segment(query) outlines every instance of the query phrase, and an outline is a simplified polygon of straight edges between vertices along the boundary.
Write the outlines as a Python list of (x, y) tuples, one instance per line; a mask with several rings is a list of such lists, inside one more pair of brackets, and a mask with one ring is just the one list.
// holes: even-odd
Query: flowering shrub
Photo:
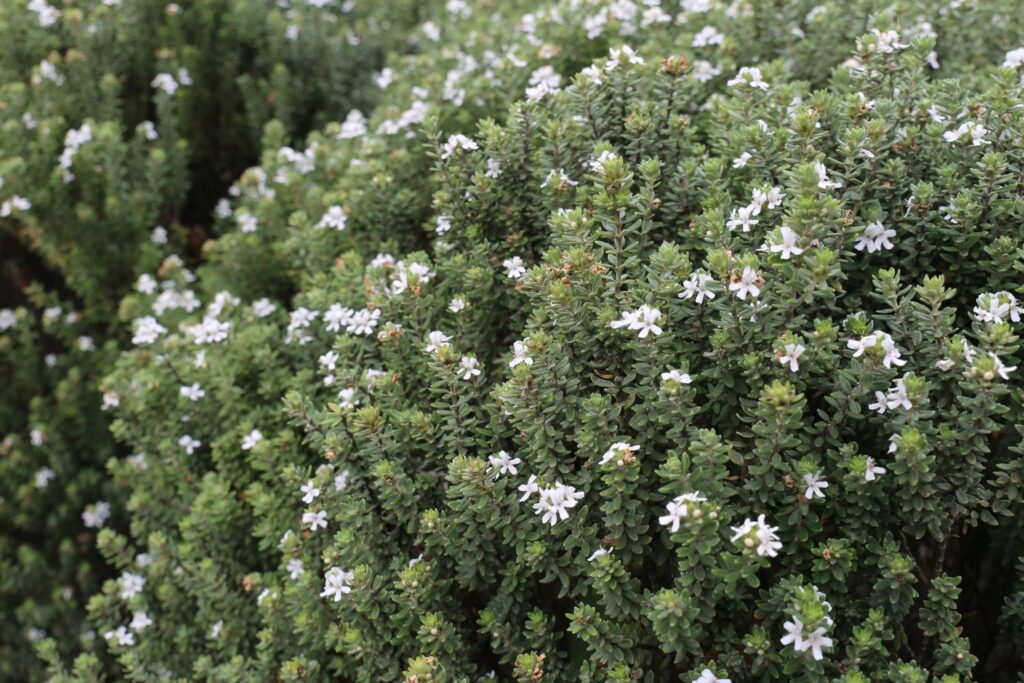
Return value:
[(409, 50), (403, 29), (433, 7), (432, 3), (297, 3), (291, 8), (275, 2), (211, 2), (178, 4), (145, 0), (60, 2), (34, 0), (0, 5), (0, 253), (0, 366), (8, 383), (0, 397), (0, 469), (0, 608), (10, 617), (0, 627), (0, 677), (26, 681), (38, 673), (28, 641), (54, 635), (64, 654), (99, 644), (83, 619), (85, 601), (106, 572), (95, 552), (95, 532), (118, 507), (103, 464), (116, 453), (102, 409), (112, 407), (97, 388), (99, 378), (109, 371), (123, 335), (114, 315), (119, 301), (139, 273), (153, 270), (168, 253), (197, 248), (215, 198), (239, 171), (255, 159), (263, 125), (274, 117), (293, 135), (305, 135), (312, 126), (373, 103), (377, 90), (371, 78), (389, 52)]
[[(1021, 196), (1022, 80), (1007, 45), (974, 40), (953, 68), (978, 71), (961, 81), (931, 77), (947, 43), (921, 28), (928, 21), (969, 36), (987, 11), (1010, 19), (1006, 4), (928, 14), (881, 18), (811, 74), (797, 74), (789, 55), (733, 63), (709, 80), (692, 51), (727, 42), (708, 31), (710, 18), (752, 25), (758, 14), (686, 2), (696, 29), (679, 45), (657, 32), (635, 53), (619, 43), (576, 75), (544, 71), (500, 123), (459, 121), (462, 104), (382, 110), (313, 135), (305, 152), (287, 148), (271, 128), (262, 167), (248, 170), (220, 214), (237, 229), (206, 249), (211, 262), (196, 275), (174, 257), (140, 280), (120, 309), (132, 326), (134, 344), (102, 387), (115, 403), (113, 432), (135, 455), (110, 463), (115, 486), (129, 491), (130, 533), (100, 532), (99, 548), (120, 573), (88, 605), (96, 630), (131, 678), (466, 681), (488, 676), (511, 680), (859, 681), (1008, 680), (1021, 668), (1023, 613), (1020, 405), (1017, 399)], [(86, 657), (76, 664), (81, 678), (98, 664)]]

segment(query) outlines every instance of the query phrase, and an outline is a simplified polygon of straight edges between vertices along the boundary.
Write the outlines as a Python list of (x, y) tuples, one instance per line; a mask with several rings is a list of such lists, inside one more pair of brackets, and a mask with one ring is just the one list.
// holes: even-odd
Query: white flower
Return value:
[(289, 573), (289, 578), (294, 581), (298, 579), (303, 575), (305, 570), (303, 561), (300, 559), (292, 559), (287, 564), (287, 569)]
[(133, 344), (140, 345), (146, 345), (154, 343), (161, 335), (167, 332), (167, 329), (160, 324), (156, 319), (150, 316), (137, 319), (133, 322), (134, 331), (132, 340)]
[(240, 211), (236, 215), (236, 220), (242, 233), (254, 233), (258, 228), (258, 219), (248, 212)]
[(613, 152), (605, 150), (600, 153), (596, 159), (590, 161), (589, 165), (592, 171), (596, 173), (602, 174), (605, 172), (605, 168), (608, 162), (618, 159), (618, 156)]
[(341, 126), (341, 129), (338, 135), (338, 139), (352, 139), (365, 135), (367, 131), (367, 126), (366, 119), (362, 112), (357, 109), (352, 109)]
[(673, 381), (682, 384), (692, 384), (692, 379), (689, 374), (680, 372), (679, 370), (670, 368), (668, 371), (661, 373), (660, 378), (662, 382), (669, 381)]
[(829, 487), (829, 483), (823, 478), (821, 472), (817, 472), (804, 474), (803, 478), (806, 488), (804, 495), (809, 501), (816, 497), (825, 498), (824, 489)]
[(799, 359), (805, 351), (805, 347), (798, 343), (793, 344), (786, 344), (784, 347), (784, 353), (779, 358), (780, 362), (784, 365), (788, 364), (792, 372), (797, 372), (799, 369)]
[(743, 524), (737, 527), (730, 527), (734, 533), (732, 540), (733, 544), (740, 540), (745, 548), (755, 549), (758, 556), (777, 557), (778, 551), (782, 548), (782, 544), (777, 535), (778, 527), (773, 527), (767, 524), (764, 514), (760, 514), (756, 520), (746, 519)]
[(748, 152), (744, 151), (736, 158), (732, 162), (732, 167), (737, 169), (744, 168), (752, 157), (752, 155)]
[(893, 249), (893, 245), (889, 238), (896, 236), (896, 230), (885, 228), (881, 222), (875, 221), (867, 225), (859, 236), (854, 248), (859, 251), (867, 250), (868, 254), (876, 251)]
[(130, 623), (130, 628), (136, 632), (140, 632), (142, 631), (153, 623), (146, 611), (138, 610), (133, 612), (132, 619)]
[(726, 84), (732, 87), (745, 86), (752, 88), (757, 88), (766, 91), (769, 89), (768, 83), (763, 80), (761, 70), (757, 67), (742, 67), (734, 78), (729, 80)]
[(859, 357), (863, 355), (866, 350), (880, 344), (884, 352), (883, 365), (887, 368), (892, 368), (893, 365), (902, 366), (906, 364), (906, 361), (901, 359), (901, 354), (894, 341), (888, 333), (882, 332), (877, 332), (864, 336), (859, 340), (849, 339), (847, 343), (847, 347), (855, 351), (853, 357)]
[(55, 471), (47, 467), (43, 467), (36, 472), (34, 476), (35, 484), (36, 487), (41, 489), (46, 487), (55, 476)]
[(329, 207), (316, 226), (318, 228), (333, 228), (339, 231), (345, 230), (347, 217), (343, 208), (337, 205), (333, 205)]
[(1002, 323), (1009, 320), (1015, 323), (1020, 322), (1024, 308), (1020, 307), (1015, 296), (1009, 292), (1000, 291), (993, 293), (985, 293), (979, 294), (973, 312), (975, 317), (979, 322), (992, 323)]
[(218, 638), (223, 628), (224, 624), (223, 620), (219, 620), (212, 625), (208, 634), (208, 639), (214, 639)]
[(86, 507), (82, 514), (83, 523), (86, 527), (93, 528), (102, 528), (111, 514), (110, 504), (105, 501), (99, 501), (94, 504)]
[(806, 636), (803, 642), (803, 650), (811, 649), (814, 660), (819, 661), (823, 659), (823, 654), (822, 650), (825, 648), (831, 648), (833, 644), (833, 640), (827, 636), (825, 627), (819, 627)]
[(258, 429), (254, 429), (245, 435), (242, 442), (241, 449), (247, 451), (253, 449), (259, 442), (263, 440), (263, 435)]
[(692, 46), (696, 48), (723, 44), (725, 36), (713, 26), (706, 26), (696, 34), (692, 42)]
[(942, 137), (948, 142), (954, 143), (957, 142), (966, 135), (969, 135), (971, 142), (973, 146), (979, 146), (991, 144), (990, 140), (983, 139), (988, 132), (985, 127), (975, 122), (967, 121), (954, 130), (945, 132)]
[(1011, 68), (1015, 69), (1023, 65), (1024, 65), (1024, 47), (1020, 47), (1007, 52), (1005, 56), (1004, 61), (1001, 66), (1004, 68)]
[(694, 298), (697, 304), (703, 303), (705, 299), (711, 300), (715, 298), (715, 292), (708, 287), (708, 283), (712, 282), (713, 278), (707, 274), (699, 272), (694, 272), (683, 284), (683, 291), (676, 296), (686, 299)]
[(428, 353), (436, 353), (441, 347), (446, 346), (451, 339), (451, 337), (438, 330), (433, 330), (428, 335), (428, 343), (425, 347), (425, 351)]
[(347, 409), (353, 408), (360, 404), (359, 400), (355, 398), (355, 388), (348, 387), (340, 390), (338, 396), (340, 407)]
[(694, 492), (681, 495), (668, 503), (666, 507), (667, 514), (659, 517), (659, 524), (666, 526), (670, 526), (670, 533), (674, 533), (678, 531), (682, 519), (689, 517), (691, 513), (695, 516), (699, 515), (699, 503), (706, 502), (706, 498), (701, 496), (699, 492)]
[(587, 559), (588, 562), (592, 562), (600, 557), (611, 554), (613, 551), (613, 549), (609, 549), (602, 547), (597, 548)]
[(532, 494), (536, 493), (540, 490), (537, 481), (536, 475), (531, 475), (526, 483), (517, 487), (517, 490), (523, 493), (523, 496), (520, 498), (520, 502), (527, 500)]
[[(900, 35), (894, 30), (881, 31), (876, 28), (871, 31), (877, 39), (869, 51), (875, 51), (881, 54), (889, 54), (907, 47), (907, 45), (899, 43)], [(862, 49), (860, 41), (858, 39), (858, 49)]]
[(487, 178), (498, 178), (502, 172), (502, 167), (499, 160), (492, 158), (488, 158), (486, 163), (487, 165), (487, 169), (484, 174)]
[(740, 276), (729, 284), (729, 290), (735, 292), (737, 296), (740, 300), (745, 300), (748, 295), (754, 298), (758, 297), (760, 293), (760, 289), (758, 283), (760, 276), (757, 272), (748, 266), (745, 266)]
[(828, 172), (825, 166), (822, 162), (815, 162), (815, 170), (819, 180), (818, 187), (822, 189), (836, 189), (841, 187), (842, 183), (838, 181), (831, 181), (828, 177)]
[(474, 377), (478, 376), (482, 373), (478, 367), (479, 363), (475, 357), (467, 356), (463, 355), (460, 360), (460, 368), (461, 378), (464, 380), (470, 380)]
[(555, 487), (539, 490), (539, 502), (534, 505), (535, 512), (542, 515), (542, 523), (556, 525), (558, 521), (568, 519), (568, 509), (575, 507), (579, 500), (583, 498), (584, 494), (573, 487), (556, 482)]
[(471, 139), (461, 134), (456, 134), (449, 137), (443, 148), (441, 159), (446, 160), (452, 156), (456, 150), (476, 150), (480, 148), (477, 143)]
[(691, 683), (732, 683), (730, 678), (718, 678), (710, 669), (704, 668), (699, 677)]
[(193, 454), (195, 450), (199, 448), (203, 443), (199, 440), (194, 438), (187, 434), (180, 438), (178, 442), (185, 450), (188, 455)]
[(502, 265), (506, 270), (507, 277), (511, 279), (519, 280), (526, 274), (526, 268), (522, 258), (518, 256), (515, 256), (510, 259), (504, 260)]
[(338, 332), (344, 327), (351, 325), (354, 312), (352, 309), (345, 307), (338, 303), (333, 303), (323, 315), (323, 319), (326, 323), (325, 330), (334, 333)]
[(320, 494), (320, 489), (314, 485), (314, 481), (310, 480), (300, 487), (300, 489), (303, 494), (302, 501), (307, 504), (311, 504)]
[(380, 309), (369, 310), (363, 309), (353, 313), (346, 328), (347, 333), (366, 336), (372, 334), (378, 323), (381, 313)]
[(181, 386), (178, 393), (183, 397), (195, 402), (204, 397), (206, 392), (201, 387), (198, 383), (194, 383), (190, 385)]
[(659, 336), (663, 331), (657, 324), (661, 317), (660, 309), (652, 308), (646, 304), (633, 311), (628, 311), (623, 313), (620, 319), (611, 322), (610, 326), (614, 329), (625, 327), (633, 331), (638, 331), (638, 338), (645, 338), (649, 335)]
[(532, 366), (534, 361), (528, 354), (528, 349), (526, 345), (523, 341), (515, 341), (513, 344), (513, 358), (509, 363), (509, 367), (513, 368), (521, 364)]
[(135, 645), (135, 636), (123, 625), (114, 630), (105, 632), (104, 636), (106, 640), (116, 639), (119, 646), (125, 647)]
[(782, 226), (779, 230), (780, 241), (776, 242), (772, 241), (769, 248), (772, 253), (779, 253), (782, 260), (787, 260), (792, 256), (803, 254), (804, 249), (797, 246), (798, 235), (788, 226)]
[(160, 73), (155, 76), (151, 83), (151, 87), (162, 91), (169, 95), (173, 95), (177, 90), (179, 85), (172, 74), (166, 73)]
[(343, 570), (334, 566), (325, 573), (325, 580), (324, 589), (319, 597), (333, 597), (335, 602), (341, 601), (342, 595), (352, 592), (351, 584), (354, 579), (354, 574)]
[(339, 491), (343, 490), (347, 488), (349, 476), (348, 470), (344, 470), (343, 472), (335, 476), (334, 483), (335, 491)]
[(128, 600), (139, 594), (142, 590), (146, 582), (146, 580), (144, 576), (130, 572), (124, 572), (118, 579), (119, 591), (119, 595), (123, 600)]
[(320, 528), (327, 528), (327, 523), (326, 512), (322, 510), (315, 512), (309, 511), (302, 513), (301, 522), (308, 525), (311, 531), (315, 531)]
[(752, 226), (757, 225), (760, 221), (754, 217), (755, 215), (756, 205), (752, 204), (741, 208), (732, 210), (729, 220), (727, 222), (727, 226), (730, 231), (735, 230), (738, 226), (745, 233), (749, 232)]
[(864, 479), (869, 482), (875, 480), (877, 475), (885, 474), (887, 470), (884, 467), (878, 466), (873, 458), (867, 457), (866, 463)]
[(490, 464), (490, 470), (494, 472), (494, 479), (497, 480), (501, 475), (506, 474), (516, 475), (518, 472), (516, 466), (522, 462), (519, 458), (511, 458), (509, 454), (504, 450), (500, 450), (497, 454), (488, 456), (488, 460)]
[(803, 635), (803, 622), (797, 617), (793, 617), (791, 621), (787, 621), (782, 625), (787, 634), (780, 639), (780, 643), (784, 646), (789, 644), (793, 644), (794, 650), (799, 651), (805, 650)]
[(611, 445), (603, 455), (599, 464), (606, 464), (620, 454), (632, 454), (640, 450), (640, 445), (633, 445), (623, 442), (616, 442)]

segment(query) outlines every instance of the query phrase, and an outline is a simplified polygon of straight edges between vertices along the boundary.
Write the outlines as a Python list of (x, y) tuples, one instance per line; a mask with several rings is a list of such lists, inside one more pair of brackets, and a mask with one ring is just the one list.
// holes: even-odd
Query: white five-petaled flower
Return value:
[(867, 349), (871, 349), (880, 343), (884, 354), (882, 363), (886, 368), (890, 368), (894, 365), (899, 366), (905, 365), (906, 361), (901, 359), (901, 354), (894, 341), (889, 333), (881, 332), (875, 332), (858, 339), (849, 339), (846, 346), (854, 352), (853, 357), (861, 357)]
[(300, 559), (293, 559), (288, 562), (286, 567), (289, 573), (289, 578), (294, 581), (298, 579), (303, 575), (305, 570), (303, 561)]
[(425, 347), (425, 351), (428, 353), (436, 353), (441, 347), (446, 346), (451, 339), (451, 337), (438, 330), (433, 330), (428, 335), (428, 343)]
[(707, 285), (714, 280), (710, 275), (700, 272), (696, 272), (691, 274), (687, 280), (683, 282), (683, 291), (678, 294), (678, 298), (688, 299), (693, 298), (697, 304), (702, 304), (705, 299), (710, 300), (714, 299), (717, 294)]
[(457, 150), (475, 150), (479, 149), (479, 145), (473, 140), (462, 134), (455, 134), (450, 136), (444, 145), (441, 157), (442, 160), (446, 160), (452, 156)]
[(343, 208), (337, 205), (331, 205), (317, 224), (316, 228), (333, 228), (340, 231), (345, 230), (347, 217)]
[(448, 310), (453, 313), (459, 313), (465, 309), (467, 305), (466, 301), (461, 298), (453, 298), (449, 303)]
[(520, 503), (526, 500), (532, 495), (540, 490), (537, 480), (536, 475), (531, 475), (526, 483), (517, 487), (517, 490), (523, 493), (523, 495), (520, 499)]
[(119, 595), (123, 600), (128, 600), (139, 594), (142, 590), (147, 580), (141, 575), (130, 572), (125, 572), (118, 578), (119, 590)]
[(890, 228), (886, 228), (880, 221), (875, 221), (868, 224), (859, 235), (854, 247), (855, 250), (862, 251), (866, 249), (868, 253), (872, 253), (883, 250), (891, 250), (894, 245), (889, 239), (896, 236), (896, 231)]
[(181, 396), (194, 402), (199, 400), (205, 396), (205, 392), (198, 383), (194, 383), (191, 385), (185, 385), (180, 387), (179, 392)]
[(610, 555), (613, 551), (613, 549), (600, 547), (594, 551), (587, 559), (588, 562), (592, 562), (601, 557), (606, 555)]
[(319, 597), (332, 597), (336, 603), (341, 600), (343, 594), (351, 593), (352, 589), (351, 585), (354, 579), (354, 574), (333, 566), (325, 574), (325, 581), (324, 588)]
[(793, 644), (795, 652), (803, 652), (810, 650), (813, 658), (817, 661), (823, 660), (823, 649), (832, 647), (833, 641), (826, 634), (826, 627), (820, 627), (808, 634), (804, 633), (805, 624), (797, 617), (793, 617), (791, 621), (786, 621), (783, 626), (787, 633), (779, 641), (783, 645)]
[(188, 455), (193, 454), (195, 450), (199, 448), (203, 443), (199, 440), (194, 438), (186, 434), (179, 439), (179, 445), (183, 447)]
[(678, 531), (682, 519), (692, 516), (696, 517), (700, 515), (700, 510), (699, 503), (706, 502), (706, 498), (701, 496), (699, 492), (692, 492), (678, 496), (667, 504), (666, 509), (667, 514), (659, 517), (659, 524), (666, 526), (670, 526), (670, 532), (674, 533)]
[(829, 488), (829, 483), (824, 479), (821, 472), (803, 474), (803, 478), (806, 488), (804, 495), (809, 501), (816, 497), (825, 498), (824, 489)]
[(310, 505), (320, 494), (320, 489), (314, 485), (314, 481), (310, 480), (300, 487), (303, 494), (304, 494), (302, 498), (303, 502)]
[(742, 67), (734, 78), (730, 79), (726, 84), (732, 87), (746, 86), (767, 91), (769, 87), (768, 83), (763, 79), (761, 70), (757, 67)]
[(649, 335), (659, 336), (663, 330), (657, 323), (661, 317), (661, 311), (645, 304), (633, 311), (628, 311), (623, 313), (620, 319), (612, 321), (609, 325), (614, 329), (619, 329), (625, 327), (633, 331), (638, 331), (638, 338), (645, 338)]
[(758, 224), (759, 220), (755, 218), (757, 207), (754, 203), (741, 208), (732, 210), (730, 218), (727, 222), (727, 226), (729, 230), (734, 230), (740, 227), (744, 233), (750, 232), (751, 227)]
[(509, 367), (513, 368), (521, 364), (529, 366), (532, 366), (534, 361), (528, 354), (528, 349), (526, 345), (523, 341), (515, 341), (513, 344), (513, 358), (509, 363)]
[(304, 512), (301, 519), (302, 523), (309, 525), (310, 531), (315, 531), (320, 528), (327, 528), (327, 523), (326, 512), (322, 510), (316, 512), (310, 511)]
[(843, 184), (839, 181), (833, 181), (829, 179), (827, 169), (822, 162), (815, 162), (815, 170), (819, 180), (818, 187), (822, 189), (837, 189)]
[(539, 502), (533, 505), (535, 512), (542, 515), (542, 523), (556, 525), (558, 521), (568, 519), (568, 510), (576, 506), (579, 500), (584, 497), (584, 493), (571, 486), (556, 482), (555, 487), (539, 490)]
[(523, 259), (519, 256), (514, 256), (514, 257), (504, 260), (502, 265), (506, 270), (507, 278), (512, 279), (519, 280), (526, 274), (526, 268)]
[(494, 472), (494, 479), (496, 480), (502, 475), (507, 474), (516, 475), (518, 471), (516, 466), (522, 462), (519, 458), (513, 458), (504, 450), (499, 450), (497, 454), (488, 456), (488, 460), (490, 464), (489, 469)]
[(599, 464), (607, 464), (614, 458), (621, 454), (625, 455), (627, 454), (631, 455), (639, 451), (640, 447), (639, 445), (631, 445), (625, 442), (616, 442), (611, 445), (603, 455)]
[(772, 241), (769, 248), (772, 253), (779, 253), (782, 260), (787, 260), (793, 256), (800, 255), (805, 250), (797, 245), (798, 236), (792, 229), (787, 226), (782, 226), (779, 230), (779, 242)]
[(778, 555), (778, 551), (782, 548), (782, 544), (777, 534), (778, 528), (768, 525), (764, 514), (760, 514), (756, 520), (747, 519), (739, 526), (731, 528), (735, 535), (731, 539), (733, 543), (741, 542), (744, 548), (754, 549), (757, 555), (774, 558)]
[(475, 357), (469, 356), (462, 356), (460, 360), (460, 368), (459, 372), (462, 379), (467, 381), (481, 374), (478, 361)]
[(732, 167), (737, 169), (746, 167), (749, 161), (752, 157), (752, 154), (746, 151), (744, 151), (737, 157), (732, 161)]
[(132, 619), (129, 626), (134, 632), (140, 632), (153, 623), (147, 612), (140, 610), (133, 611)]
[(255, 447), (263, 438), (262, 433), (257, 429), (253, 429), (243, 437), (241, 448), (247, 451)]
[(948, 142), (955, 143), (965, 136), (969, 136), (972, 146), (980, 146), (992, 143), (984, 138), (988, 132), (985, 127), (975, 122), (967, 121), (954, 130), (945, 132), (942, 137)]
[(752, 298), (758, 297), (760, 293), (759, 283), (761, 279), (759, 274), (749, 266), (745, 266), (741, 274), (732, 281), (729, 285), (729, 290), (735, 292), (737, 296), (740, 300), (745, 300), (748, 295)]
[(105, 632), (104, 636), (107, 640), (116, 639), (119, 646), (125, 647), (135, 645), (135, 635), (128, 630), (128, 628), (122, 625), (117, 628), (117, 629)]
[(134, 333), (132, 343), (138, 345), (146, 345), (154, 343), (161, 335), (167, 332), (167, 329), (163, 326), (154, 318), (150, 316), (145, 316), (134, 321)]
[(866, 461), (864, 480), (868, 482), (874, 481), (878, 475), (885, 474), (887, 470), (883, 467), (879, 466), (873, 458), (867, 456)]
[(805, 347), (798, 343), (792, 343), (784, 345), (784, 353), (779, 356), (779, 361), (784, 365), (788, 364), (792, 372), (797, 372), (799, 369), (799, 359), (805, 351)]

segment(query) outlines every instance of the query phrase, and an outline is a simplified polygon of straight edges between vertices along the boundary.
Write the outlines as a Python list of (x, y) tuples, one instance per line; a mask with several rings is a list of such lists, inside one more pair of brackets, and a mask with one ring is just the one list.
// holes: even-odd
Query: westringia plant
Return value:
[(84, 619), (85, 600), (110, 572), (94, 551), (97, 527), (117, 523), (118, 499), (102, 466), (116, 453), (102, 409), (109, 406), (98, 389), (99, 379), (111, 369), (119, 343), (130, 338), (115, 316), (118, 303), (141, 272), (151, 272), (165, 255), (199, 244), (211, 205), (236, 175), (257, 157), (262, 126), (273, 117), (292, 135), (303, 136), (315, 125), (344, 116), (351, 108), (372, 106), (379, 91), (372, 78), (390, 52), (415, 48), (405, 30), (436, 10), (437, 3), (401, 0), (385, 3), (296, 3), (292, 8), (272, 0), (239, 3), (223, 0), (177, 4), (159, 0), (15, 1), (0, 3), (0, 368), (5, 384), (0, 403), (0, 610), (7, 617), (0, 625), (0, 680), (37, 680), (44, 672), (29, 643), (50, 635), (63, 655), (105, 648)]
[[(434, 204), (415, 235), (388, 235), (389, 191), (350, 204), (340, 169), (368, 165), (347, 144), (310, 147), (310, 173), (274, 173), (279, 157), (243, 181), (238, 233), (215, 246), (216, 262), (199, 280), (176, 258), (141, 279), (121, 310), (132, 321), (134, 346), (103, 387), (116, 400), (114, 432), (136, 455), (110, 464), (116, 485), (130, 490), (131, 535), (102, 531), (100, 549), (122, 574), (89, 603), (96, 628), (130, 678), (222, 680), (593, 681), (1010, 681), (1024, 663), (1021, 413), (1018, 380), (1024, 120), (1019, 50), (1008, 53), (968, 82), (930, 77), (944, 44), (922, 30), (915, 39), (882, 23), (860, 38), (844, 65), (813, 89), (785, 58), (742, 66), (702, 83), (694, 59), (620, 47), (556, 87), (531, 91), (502, 124), (484, 121), (471, 137), (425, 122)], [(261, 240), (279, 268), (273, 286), (228, 289)], [(98, 677), (98, 661), (85, 657), (57, 680)], [(376, 253), (388, 240), (421, 242), (428, 250)]]

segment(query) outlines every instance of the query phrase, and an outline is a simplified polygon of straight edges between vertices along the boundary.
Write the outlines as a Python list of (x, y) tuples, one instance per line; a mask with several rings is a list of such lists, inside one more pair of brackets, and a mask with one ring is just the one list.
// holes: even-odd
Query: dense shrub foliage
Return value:
[[(13, 404), (3, 463), (15, 484), (17, 528), (46, 529), (68, 568), (96, 564), (92, 539), (116, 577), (97, 590), (95, 574), (81, 575), (77, 595), (96, 590), (80, 632), (35, 626), (74, 609), (55, 588), (46, 606), (22, 603), (16, 624), (30, 626), (55, 680), (154, 680), (661, 681), (1011, 681), (1024, 666), (1024, 473), (1018, 376), (1024, 168), (1023, 20), (1012, 3), (760, 3), (592, 1), (472, 3), (455, 0), (409, 34), (416, 54), (394, 57), (374, 78), (377, 107), (347, 111), (356, 100), (280, 111), (264, 129), (261, 165), (246, 170), (218, 204), (200, 268), (173, 253), (186, 237), (146, 248), (133, 289), (118, 311), (127, 347), (97, 390), (95, 368), (109, 368), (118, 344), (100, 344), (88, 362), (63, 310), (34, 323), (26, 310), (5, 317), (5, 355), (42, 397), (27, 407)], [(129, 455), (109, 460), (109, 482), (67, 456), (40, 487), (38, 422), (60, 425), (59, 449), (104, 448), (99, 404)], [(37, 553), (15, 559), (20, 584), (58, 565)], [(42, 365), (36, 357), (52, 336), (74, 351)], [(323, 118), (336, 117), (296, 146), (293, 135)], [(60, 514), (40, 491), (66, 487)], [(98, 520), (110, 502), (127, 524)], [(57, 304), (31, 290), (37, 309)], [(332, 47), (338, 33), (317, 26)]]
[(139, 273), (152, 270), (166, 254), (195, 249), (209, 229), (208, 211), (238, 172), (257, 159), (262, 126), (273, 117), (290, 135), (305, 135), (312, 126), (373, 102), (378, 91), (372, 77), (389, 52), (417, 49), (404, 30), (432, 7), (432, 3), (398, 2), (337, 5), (216, 2), (173, 4), (143, 0), (50, 3), (0, 2), (0, 336), (0, 362), (7, 385), (0, 397), (0, 438), (4, 438), (0, 495), (0, 610), (12, 616), (0, 626), (0, 675), (23, 681), (35, 667), (29, 640), (52, 634), (73, 652), (92, 631), (83, 625), (84, 603), (108, 571), (95, 555), (95, 527), (81, 518), (88, 505), (116, 502), (102, 465), (115, 454), (97, 384), (117, 355), (109, 341), (128, 342), (114, 315), (119, 301)]

